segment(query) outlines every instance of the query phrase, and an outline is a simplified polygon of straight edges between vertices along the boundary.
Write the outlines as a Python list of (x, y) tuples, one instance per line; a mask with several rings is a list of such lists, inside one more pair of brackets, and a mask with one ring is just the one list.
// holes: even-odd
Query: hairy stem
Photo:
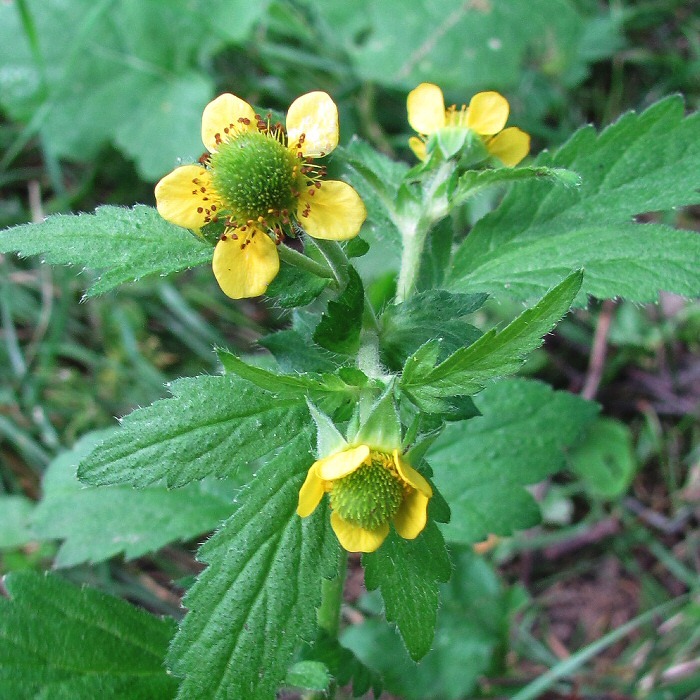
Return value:
[(281, 260), (300, 269), (304, 270), (318, 277), (326, 279), (335, 279), (333, 272), (329, 267), (325, 266), (287, 246), (282, 244), (278, 248), (278, 252)]

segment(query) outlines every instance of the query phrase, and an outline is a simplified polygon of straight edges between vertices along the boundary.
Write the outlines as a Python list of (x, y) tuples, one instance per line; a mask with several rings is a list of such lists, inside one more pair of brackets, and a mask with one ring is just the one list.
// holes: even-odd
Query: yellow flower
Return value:
[(530, 136), (515, 126), (504, 129), (509, 113), (509, 104), (503, 96), (493, 91), (481, 92), (473, 96), (468, 107), (464, 105), (458, 110), (454, 104), (446, 110), (442, 91), (436, 84), (423, 83), (409, 93), (407, 101), (408, 119), (411, 126), (421, 137), (410, 137), (409, 146), (420, 160), (426, 160), (426, 138), (444, 128), (458, 128), (471, 130), (480, 136), (489, 154), (496, 157), (506, 166), (515, 166), (528, 154), (530, 146)]
[(396, 449), (390, 454), (362, 444), (333, 454), (317, 461), (311, 467), (299, 494), (298, 515), (305, 518), (315, 510), (325, 493), (329, 493), (331, 510), (331, 525), (342, 546), (351, 552), (373, 552), (380, 546), (389, 533), (391, 520), (399, 536), (408, 539), (415, 539), (426, 526), (428, 502), (432, 495), (432, 489), (424, 477), (402, 459)]
[(366, 209), (357, 192), (345, 182), (322, 179), (326, 169), (313, 161), (330, 153), (338, 144), (338, 112), (333, 100), (324, 92), (311, 92), (296, 99), (288, 110), (285, 127), (257, 114), (247, 102), (231, 94), (222, 94), (205, 107), (202, 120), (202, 140), (208, 152), (195, 164), (178, 167), (159, 182), (155, 189), (158, 211), (167, 221), (198, 232), (209, 224), (218, 222), (224, 226), (214, 251), (213, 270), (221, 289), (231, 298), (253, 297), (264, 293), (279, 269), (279, 258), (276, 246), (298, 224), (310, 235), (319, 239), (346, 240), (356, 236), (366, 217)]

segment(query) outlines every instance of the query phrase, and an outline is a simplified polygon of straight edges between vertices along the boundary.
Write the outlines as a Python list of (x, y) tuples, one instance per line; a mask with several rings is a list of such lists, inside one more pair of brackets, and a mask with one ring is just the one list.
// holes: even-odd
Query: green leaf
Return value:
[(505, 535), (538, 523), (540, 510), (523, 486), (537, 482), (565, 466), (565, 452), (580, 440), (596, 417), (598, 409), (597, 405), (566, 392), (555, 392), (546, 384), (524, 379), (508, 379), (490, 386), (475, 398), (475, 403), (483, 415), (463, 423), (449, 425), (429, 450), (427, 458), (433, 468), (435, 484), (450, 505), (452, 516), (449, 524), (443, 528), (447, 541), (469, 544), (485, 539), (489, 534)]
[(176, 628), (174, 620), (157, 618), (121, 600), (86, 587), (79, 588), (55, 576), (25, 572), (8, 574), (3, 581), (10, 599), (0, 598), (0, 696), (18, 700), (40, 698), (55, 700), (81, 700), (129, 698), (135, 700), (166, 699), (175, 697), (178, 682), (164, 670), (163, 663), (169, 641)]
[(417, 661), (429, 651), (433, 642), (439, 598), (438, 593), (438, 583), (448, 581), (451, 571), (450, 560), (441, 534), (435, 523), (429, 523), (416, 540), (405, 540), (392, 532), (379, 549), (374, 553), (362, 555), (362, 560), (365, 571), (365, 585), (369, 591), (380, 589), (384, 603), (387, 620), (396, 624), (412, 658)]
[(340, 644), (336, 638), (329, 635), (323, 630), (319, 629), (317, 637), (303, 652), (304, 658), (316, 660), (324, 664), (332, 674), (338, 686), (344, 686), (352, 684), (353, 697), (360, 697), (372, 689), (375, 698), (380, 698), (382, 687), (381, 677), (360, 661), (354, 653)]
[(278, 274), (270, 284), (265, 294), (276, 302), (281, 308), (293, 308), (307, 305), (319, 296), (330, 283), (330, 279), (323, 279), (290, 264), (282, 264)]
[(258, 339), (258, 344), (270, 351), (277, 361), (284, 372), (323, 372), (335, 370), (338, 364), (333, 361), (331, 353), (322, 349), (296, 330), (291, 329), (276, 332)]
[(37, 30), (38, 61), (22, 26), (18, 4), (0, 3), (0, 102), (14, 120), (30, 122), (30, 130), (41, 131), (41, 141), (52, 154), (74, 160), (92, 161), (99, 158), (102, 146), (111, 141), (127, 156), (134, 159), (141, 178), (153, 181), (177, 165), (179, 157), (193, 162), (202, 152), (200, 132), (202, 110), (214, 93), (214, 81), (201, 70), (225, 43), (244, 40), (259, 17), (264, 13), (269, 2), (247, 3), (242, 0), (170, 0), (166, 3), (141, 2), (137, 0), (102, 1), (82, 0), (28, 0), (25, 4)]
[(31, 527), (31, 518), (35, 505), (31, 500), (23, 496), (5, 495), (0, 495), (0, 549), (16, 549), (26, 544), (36, 538)]
[(314, 459), (310, 450), (311, 430), (296, 431), (283, 451), (264, 465), (239, 499), (240, 508), (213, 538), (202, 547), (199, 557), (209, 564), (183, 601), (189, 611), (171, 647), (168, 663), (175, 674), (185, 676), (178, 698), (245, 698), (251, 700), (273, 700), (275, 692), (284, 679), (292, 656), (301, 639), (312, 639), (316, 623), (316, 608), (320, 604), (322, 580), (337, 573), (338, 545), (330, 527), (327, 509), (319, 507), (313, 515), (303, 519), (296, 515), (299, 490)]
[(543, 153), (537, 160), (537, 166), (569, 168), (581, 176), (582, 186), (575, 188), (554, 187), (535, 182), (523, 183), (511, 190), (497, 210), (480, 220), (459, 248), (445, 286), (458, 292), (483, 292), (525, 300), (541, 293), (570, 269), (584, 266), (587, 274), (577, 302), (584, 303), (586, 293), (605, 299), (620, 296), (639, 302), (654, 301), (661, 289), (689, 296), (700, 295), (700, 282), (696, 262), (700, 257), (700, 237), (694, 232), (676, 231), (658, 224), (632, 224), (633, 217), (642, 213), (670, 209), (700, 202), (700, 113), (685, 118), (682, 98), (673, 96), (654, 105), (641, 114), (628, 113), (598, 135), (592, 127), (582, 128), (555, 154)]
[(173, 542), (190, 539), (213, 530), (234, 511), (232, 494), (220, 493), (209, 489), (205, 483), (194, 484), (172, 491), (158, 485), (135, 491), (131, 486), (83, 487), (75, 475), (77, 464), (104, 438), (115, 434), (114, 429), (90, 434), (79, 441), (74, 448), (55, 459), (44, 474), (42, 485), (44, 497), (35, 510), (32, 519), (37, 539), (64, 539), (54, 563), (58, 567), (68, 567), (87, 562), (96, 563), (122, 553), (128, 558), (135, 558), (160, 549)]
[(401, 369), (407, 358), (425, 343), (438, 337), (441, 342), (441, 352), (451, 353), (464, 346), (470, 345), (476, 341), (481, 334), (479, 330), (465, 320), (466, 316), (473, 313), (481, 307), (487, 298), (485, 294), (466, 295), (462, 294), (452, 294), (443, 290), (431, 290), (414, 295), (407, 302), (387, 307), (381, 318), (380, 350), (384, 364), (393, 369)]
[(434, 368), (430, 368), (423, 346), (414, 356), (407, 361), (401, 381), (401, 386), (410, 396), (420, 398), (444, 397), (478, 393), (490, 380), (517, 372), (527, 354), (541, 345), (543, 336), (550, 331), (561, 317), (567, 312), (581, 285), (583, 273), (579, 271), (573, 273), (550, 291), (533, 307), (524, 312), (501, 331), (492, 329), (468, 347), (458, 350)]
[(359, 342), (364, 306), (364, 292), (362, 281), (354, 268), (348, 266), (349, 280), (347, 286), (338, 297), (337, 301), (332, 300), (328, 302), (327, 310), (323, 315), (313, 335), (314, 341), (324, 348), (333, 352), (347, 354), (354, 354), (359, 347)]
[(54, 215), (39, 224), (25, 224), (0, 232), (0, 252), (18, 252), (21, 256), (42, 255), (44, 261), (53, 264), (71, 264), (89, 268), (101, 274), (88, 290), (86, 296), (95, 296), (107, 292), (121, 284), (137, 280), (147, 275), (157, 274), (164, 275), (211, 262), (213, 251), (211, 246), (188, 231), (165, 221), (153, 208), (137, 205), (132, 209), (110, 206), (99, 207), (94, 214)]
[(501, 583), (491, 564), (469, 551), (452, 550), (454, 570), (449, 582), (440, 587), (441, 606), (438, 612), (436, 634), (432, 649), (417, 666), (408, 656), (398, 636), (382, 621), (376, 618), (347, 628), (342, 635), (342, 641), (354, 651), (364, 663), (383, 677), (388, 691), (408, 700), (440, 700), (475, 697), (478, 681), (481, 676), (494, 674), (494, 661), (508, 638), (509, 620), (517, 597)]
[(595, 496), (606, 499), (617, 499), (626, 492), (637, 469), (637, 462), (634, 451), (630, 429), (624, 424), (611, 418), (599, 418), (592, 426), (585, 439), (573, 449), (570, 455), (570, 468), (583, 482), (588, 490)]
[(331, 677), (327, 667), (321, 662), (308, 660), (298, 662), (288, 670), (284, 685), (318, 691), (328, 691), (331, 681)]
[(239, 469), (248, 474), (252, 461), (284, 445), (309, 419), (304, 398), (279, 398), (231, 375), (217, 377), (204, 376), (177, 380), (170, 385), (173, 398), (158, 401), (148, 407), (137, 410), (122, 419), (121, 429), (98, 445), (80, 464), (78, 474), (81, 480), (92, 485), (129, 484), (142, 487), (164, 479), (169, 486), (181, 486), (208, 476), (236, 476)]
[(547, 180), (553, 183), (557, 183), (570, 187), (580, 186), (581, 178), (574, 172), (561, 168), (551, 168), (543, 166), (531, 166), (514, 168), (505, 167), (483, 170), (469, 170), (459, 177), (458, 183), (452, 196), (452, 205), (461, 203), (490, 187), (508, 184), (512, 182), (521, 182), (533, 180)]

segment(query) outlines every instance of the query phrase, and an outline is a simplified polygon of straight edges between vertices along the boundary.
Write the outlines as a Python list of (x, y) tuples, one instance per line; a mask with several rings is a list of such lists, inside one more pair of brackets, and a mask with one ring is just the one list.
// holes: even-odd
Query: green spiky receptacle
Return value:
[(211, 158), (211, 165), (214, 188), (230, 210), (231, 215), (241, 223), (251, 220), (268, 219), (271, 213), (279, 218), (283, 211), (294, 209), (295, 195), (304, 184), (300, 181), (299, 158), (279, 140), (270, 134), (252, 131), (240, 135), (223, 145)]
[(403, 487), (396, 474), (386, 466), (384, 459), (378, 459), (373, 455), (372, 463), (364, 465), (352, 473), (334, 483), (330, 496), (332, 508), (346, 521), (372, 531), (390, 521), (397, 512), (401, 504), (403, 495)]

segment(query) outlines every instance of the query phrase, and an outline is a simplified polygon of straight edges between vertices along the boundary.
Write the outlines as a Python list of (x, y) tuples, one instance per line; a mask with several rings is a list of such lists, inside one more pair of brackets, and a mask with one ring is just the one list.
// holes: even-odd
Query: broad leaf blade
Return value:
[(586, 267), (586, 277), (578, 302), (585, 303), (585, 293), (603, 297), (623, 296), (639, 302), (654, 301), (660, 288), (690, 296), (700, 294), (696, 260), (700, 259), (700, 237), (694, 233), (674, 231), (662, 226), (632, 224), (633, 216), (647, 212), (671, 209), (700, 202), (700, 113), (685, 118), (682, 98), (670, 96), (640, 114), (629, 113), (598, 135), (592, 127), (581, 128), (558, 152), (540, 154), (536, 166), (569, 168), (581, 176), (582, 184), (577, 189), (523, 182), (509, 193), (497, 210), (480, 220), (457, 251), (447, 284), (450, 290), (464, 292), (487, 292), (526, 300), (573, 267)]
[(533, 307), (524, 312), (501, 331), (491, 330), (467, 348), (462, 348), (431, 370), (424, 361), (417, 362), (409, 358), (400, 385), (412, 396), (442, 397), (477, 393), (492, 379), (514, 373), (521, 365), (526, 355), (541, 345), (543, 336), (548, 333), (567, 311), (580, 289), (583, 273), (579, 271), (572, 274), (549, 292)]
[(179, 380), (169, 385), (174, 397), (158, 401), (148, 407), (134, 411), (123, 419), (121, 429), (96, 447), (79, 465), (79, 479), (93, 485), (129, 484), (137, 486), (149, 485), (164, 479), (169, 486), (181, 486), (208, 476), (225, 477), (250, 468), (252, 461), (287, 443), (289, 439), (308, 420), (308, 411), (303, 397), (292, 398), (276, 397), (234, 376), (228, 375), (217, 377), (203, 376)]
[(380, 589), (384, 602), (387, 621), (395, 622), (412, 658), (417, 661), (430, 650), (433, 640), (439, 601), (438, 592), (438, 583), (448, 581), (451, 571), (450, 562), (441, 533), (434, 523), (429, 523), (423, 532), (414, 541), (405, 540), (392, 532), (377, 552), (363, 555), (362, 559), (365, 570), (365, 583), (368, 590)]
[(50, 698), (54, 700), (92, 700), (96, 698), (125, 698), (145, 700), (174, 698), (177, 688), (177, 681), (165, 671), (163, 663), (168, 643), (176, 628), (174, 620), (157, 618), (121, 600), (86, 587), (79, 588), (55, 576), (24, 572), (8, 574), (3, 583), (11, 599), (0, 598), (0, 696), (7, 698)]
[(94, 214), (54, 215), (39, 224), (25, 224), (0, 232), (0, 252), (16, 252), (24, 256), (42, 255), (45, 262), (56, 264), (70, 264), (98, 271), (99, 277), (87, 291), (87, 297), (102, 294), (124, 283), (137, 280), (147, 275), (157, 274), (165, 275), (210, 262), (213, 254), (212, 247), (186, 230), (165, 221), (153, 208), (137, 205), (132, 209), (110, 206), (99, 207)]
[(598, 411), (598, 405), (566, 392), (555, 392), (546, 384), (524, 379), (508, 379), (490, 386), (474, 399), (482, 415), (464, 423), (449, 425), (430, 449), (427, 457), (433, 469), (435, 483), (450, 505), (452, 512), (451, 520), (444, 528), (445, 537), (450, 542), (469, 544), (485, 539), (489, 534), (508, 535), (515, 530), (532, 526), (539, 521), (539, 509), (523, 486), (537, 482), (565, 466), (567, 451), (577, 444), (595, 419)]
[(293, 653), (301, 639), (311, 639), (314, 633), (317, 607), (320, 603), (322, 579), (337, 572), (338, 544), (330, 528), (327, 509), (320, 506), (313, 515), (303, 520), (296, 515), (299, 489), (314, 458), (310, 449), (309, 430), (297, 434), (280, 454), (263, 466), (240, 499), (241, 507), (213, 538), (200, 549), (200, 558), (210, 564), (184, 599), (190, 611), (173, 643), (169, 656), (170, 667), (175, 674), (185, 676), (178, 697), (202, 699), (245, 698), (252, 700), (273, 700), (277, 687), (283, 682)]
[(116, 432), (112, 430), (91, 434), (80, 440), (72, 450), (58, 457), (49, 465), (42, 482), (43, 498), (34, 511), (32, 521), (37, 539), (64, 539), (55, 561), (56, 567), (68, 567), (87, 562), (101, 562), (122, 552), (127, 558), (135, 558), (157, 550), (173, 542), (190, 539), (213, 530), (234, 511), (232, 494), (220, 487), (216, 492), (203, 483), (191, 484), (180, 489), (168, 489), (162, 486), (152, 486), (137, 491), (129, 486), (82, 487), (75, 474), (77, 465), (101, 439)]

